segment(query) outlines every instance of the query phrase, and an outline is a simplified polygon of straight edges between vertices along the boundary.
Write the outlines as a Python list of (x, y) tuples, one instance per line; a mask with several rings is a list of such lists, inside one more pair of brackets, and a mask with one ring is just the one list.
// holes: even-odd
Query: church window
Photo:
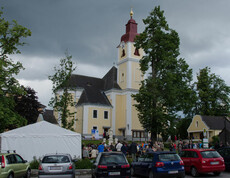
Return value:
[(104, 119), (108, 119), (108, 111), (104, 111)]
[(134, 55), (139, 56), (140, 56), (139, 51), (136, 47), (134, 54)]
[(93, 118), (97, 118), (97, 110), (93, 110)]
[(125, 55), (125, 50), (123, 48), (121, 57), (124, 57)]
[(144, 131), (132, 131), (132, 134), (133, 138), (145, 138)]
[(134, 130), (133, 134), (133, 137), (136, 137), (136, 132)]

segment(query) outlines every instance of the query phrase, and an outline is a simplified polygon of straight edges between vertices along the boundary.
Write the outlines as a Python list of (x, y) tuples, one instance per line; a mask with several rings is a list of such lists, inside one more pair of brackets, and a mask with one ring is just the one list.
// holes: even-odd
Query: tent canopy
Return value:
[(46, 154), (51, 153), (69, 153), (72, 157), (77, 158), (81, 158), (81, 134), (65, 129), (53, 124), (49, 123), (45, 121), (42, 121), (37, 123), (29, 125), (19, 128), (0, 134), (1, 139), (1, 150), (16, 150), (17, 153), (21, 155), (24, 159), (28, 161), (32, 161), (33, 157), (40, 158)]

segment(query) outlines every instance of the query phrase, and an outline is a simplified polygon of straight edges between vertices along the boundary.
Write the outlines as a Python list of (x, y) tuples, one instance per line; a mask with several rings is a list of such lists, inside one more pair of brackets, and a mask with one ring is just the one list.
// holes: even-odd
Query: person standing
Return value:
[(101, 153), (99, 152), (104, 152), (104, 144), (102, 142), (98, 147), (98, 152)]
[(188, 149), (193, 149), (193, 145), (192, 140), (189, 140)]
[(98, 152), (99, 151), (95, 149), (95, 148), (94, 146), (91, 152), (91, 158), (94, 159), (97, 157)]
[(119, 140), (118, 143), (116, 146), (117, 151), (121, 151), (121, 147), (123, 146), (120, 142)]
[(129, 148), (132, 158), (133, 161), (137, 161), (136, 160), (137, 146), (135, 142), (132, 142), (130, 146), (130, 150)]
[(89, 158), (89, 152), (88, 147), (83, 147), (83, 159), (88, 158)]
[(177, 147), (178, 147), (178, 153), (180, 154), (183, 148), (182, 149), (183, 145), (181, 140), (180, 140)]
[(121, 153), (122, 151), (124, 155), (126, 155), (128, 150), (127, 146), (124, 142), (123, 145), (121, 148)]

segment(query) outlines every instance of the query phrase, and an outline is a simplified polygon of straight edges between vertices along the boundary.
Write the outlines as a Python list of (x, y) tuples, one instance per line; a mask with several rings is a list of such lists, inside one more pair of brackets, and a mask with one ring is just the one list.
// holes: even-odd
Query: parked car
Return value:
[(30, 178), (31, 174), (31, 169), (29, 163), (25, 160), (18, 154), (14, 153), (10, 153), (9, 151), (5, 153), (0, 153), (0, 178), (20, 178), (22, 177), (26, 178)]
[(71, 156), (68, 154), (48, 154), (43, 157), (41, 162), (39, 166), (38, 175), (39, 178), (52, 178), (50, 177), (56, 178), (60, 177), (71, 178), (75, 178), (75, 163), (74, 165), (75, 160), (72, 160)]
[(223, 147), (216, 150), (218, 151), (218, 152), (224, 159), (226, 170), (230, 171), (230, 147)]
[(99, 153), (95, 161), (94, 162), (92, 170), (92, 177), (96, 178), (103, 177), (123, 177), (128, 178), (126, 177), (131, 177), (130, 170), (130, 166), (125, 156), (122, 152), (103, 152)]
[(162, 152), (152, 152), (144, 154), (139, 157), (137, 161), (131, 163), (131, 175), (134, 176), (136, 175), (150, 177), (148, 178), (157, 177), (167, 177), (165, 178), (172, 177), (178, 177), (183, 178), (185, 177), (184, 164), (179, 155), (175, 152), (164, 151)]
[(183, 149), (180, 155), (182, 160), (184, 161), (185, 169), (186, 172), (190, 172), (193, 177), (195, 177), (199, 175), (201, 173), (208, 173), (213, 172), (215, 176), (216, 175), (220, 175), (223, 170), (224, 172), (225, 168), (224, 160), (221, 156), (216, 150), (212, 149)]

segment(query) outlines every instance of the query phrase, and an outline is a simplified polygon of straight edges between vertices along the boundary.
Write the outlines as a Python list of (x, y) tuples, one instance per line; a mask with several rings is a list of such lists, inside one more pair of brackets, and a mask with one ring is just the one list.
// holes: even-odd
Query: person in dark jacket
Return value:
[(126, 144), (124, 142), (121, 148), (121, 152), (125, 155), (127, 154), (128, 149)]
[(131, 146), (130, 144), (130, 151), (132, 158), (133, 161), (137, 161), (136, 160), (137, 146), (135, 142), (132, 142)]

